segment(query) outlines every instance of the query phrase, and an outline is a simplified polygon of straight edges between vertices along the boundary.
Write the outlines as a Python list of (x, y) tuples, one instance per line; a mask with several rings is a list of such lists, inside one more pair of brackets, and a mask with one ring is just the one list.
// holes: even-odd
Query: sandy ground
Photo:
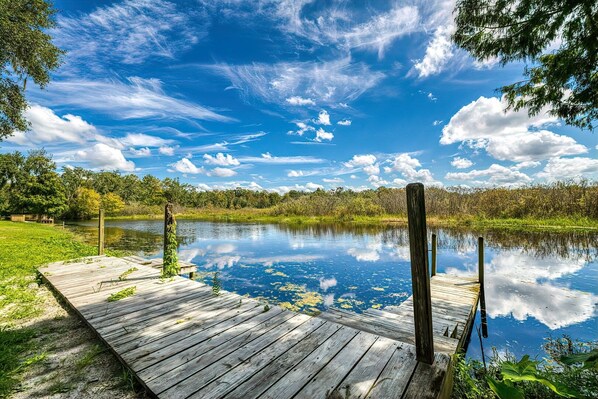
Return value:
[(34, 355), (44, 355), (43, 360), (33, 365), (25, 374), (21, 383), (11, 397), (16, 399), (27, 398), (70, 398), (85, 399), (146, 398), (145, 394), (124, 369), (120, 363), (79, 319), (76, 315), (66, 310), (46, 287), (32, 282), (29, 288), (35, 291), (43, 301), (43, 315), (28, 321), (25, 325), (37, 328), (40, 332), (35, 339), (37, 344), (35, 352), (24, 354), (24, 358)]

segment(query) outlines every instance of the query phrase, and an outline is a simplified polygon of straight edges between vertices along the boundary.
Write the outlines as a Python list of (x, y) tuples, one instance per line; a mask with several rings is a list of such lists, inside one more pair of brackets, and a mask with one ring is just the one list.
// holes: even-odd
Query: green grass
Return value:
[[(407, 216), (399, 215), (362, 216), (355, 215), (341, 218), (334, 216), (296, 216), (272, 215), (270, 209), (254, 209), (248, 208), (235, 210), (208, 208), (203, 209), (188, 209), (181, 213), (176, 215), (177, 219), (182, 219), (221, 222), (242, 223), (271, 223), (291, 225), (310, 225), (340, 223), (349, 225), (366, 226), (407, 225)], [(570, 217), (555, 218), (489, 219), (474, 216), (458, 217), (446, 217), (428, 216), (428, 225), (432, 227), (447, 227), (508, 230), (519, 231), (537, 230), (542, 231), (561, 231), (598, 230), (598, 221), (586, 218)], [(110, 218), (117, 220), (161, 219), (164, 215), (135, 215), (131, 216), (118, 216)]]
[(33, 364), (44, 359), (44, 354), (30, 355), (36, 351), (34, 338), (44, 333), (38, 328), (21, 326), (21, 324), (43, 313), (42, 300), (31, 286), (36, 284), (36, 270), (40, 265), (51, 262), (93, 255), (98, 251), (94, 247), (78, 242), (71, 233), (55, 227), (28, 223), (16, 223), (0, 221), (0, 293), (0, 397), (6, 397), (19, 382), (23, 372)]
[(107, 301), (110, 302), (115, 302), (134, 295), (136, 291), (136, 287), (135, 286), (133, 287), (129, 287), (112, 294), (108, 296)]
[(127, 277), (134, 272), (138, 270), (138, 268), (134, 267), (132, 267), (124, 272), (119, 276), (119, 280), (126, 280)]

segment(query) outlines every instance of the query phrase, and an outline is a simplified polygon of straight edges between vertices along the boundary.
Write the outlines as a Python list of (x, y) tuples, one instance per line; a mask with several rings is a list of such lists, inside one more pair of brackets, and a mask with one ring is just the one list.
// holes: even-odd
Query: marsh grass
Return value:
[(118, 301), (131, 296), (135, 295), (136, 291), (136, 286), (132, 286), (134, 287), (129, 287), (112, 294), (108, 296), (107, 301), (109, 302), (113, 302)]

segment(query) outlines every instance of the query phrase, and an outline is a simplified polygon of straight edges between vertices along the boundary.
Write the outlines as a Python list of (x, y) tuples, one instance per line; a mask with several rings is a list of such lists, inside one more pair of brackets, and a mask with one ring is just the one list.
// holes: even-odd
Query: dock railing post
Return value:
[(484, 241), (483, 237), (478, 237), (478, 281), (480, 285), (480, 311), (482, 327), (482, 334), (484, 338), (488, 338), (487, 320), (484, 283)]
[(432, 234), (432, 238), (431, 259), (431, 276), (435, 276), (436, 275), (437, 263), (437, 236), (436, 234)]
[(417, 361), (429, 364), (433, 364), (434, 356), (430, 283), (428, 261), (428, 250), (424, 190), (424, 186), (420, 183), (408, 184), (406, 189), (409, 237), (411, 264), (415, 332), (416, 354)]
[(105, 240), (104, 223), (104, 210), (100, 208), (99, 212), (98, 231), (98, 255), (104, 255)]
[(165, 205), (164, 228), (164, 239), (163, 260), (162, 277), (172, 277), (177, 275), (180, 270), (178, 263), (177, 251), (176, 232), (176, 223), (173, 210), (173, 203), (169, 203)]

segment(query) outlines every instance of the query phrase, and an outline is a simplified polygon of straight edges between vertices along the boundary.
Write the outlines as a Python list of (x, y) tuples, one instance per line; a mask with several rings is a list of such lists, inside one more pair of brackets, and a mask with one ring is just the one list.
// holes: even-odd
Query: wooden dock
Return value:
[[(134, 375), (152, 396), (162, 398), (426, 398), (448, 397), (451, 389), (450, 355), (463, 348), (470, 332), (478, 300), (479, 286), (477, 279), (440, 275), (431, 278), (433, 335), (436, 350), (432, 366), (417, 360), (414, 342), (413, 305), (410, 298), (398, 307), (367, 311), (358, 315), (334, 309), (317, 317), (304, 315), (225, 291), (215, 295), (210, 286), (181, 277), (161, 280), (159, 270), (134, 258), (125, 259), (97, 256), (47, 265), (39, 270), (44, 280), (88, 325)], [(135, 286), (135, 295), (113, 302), (106, 301), (110, 295)]]

